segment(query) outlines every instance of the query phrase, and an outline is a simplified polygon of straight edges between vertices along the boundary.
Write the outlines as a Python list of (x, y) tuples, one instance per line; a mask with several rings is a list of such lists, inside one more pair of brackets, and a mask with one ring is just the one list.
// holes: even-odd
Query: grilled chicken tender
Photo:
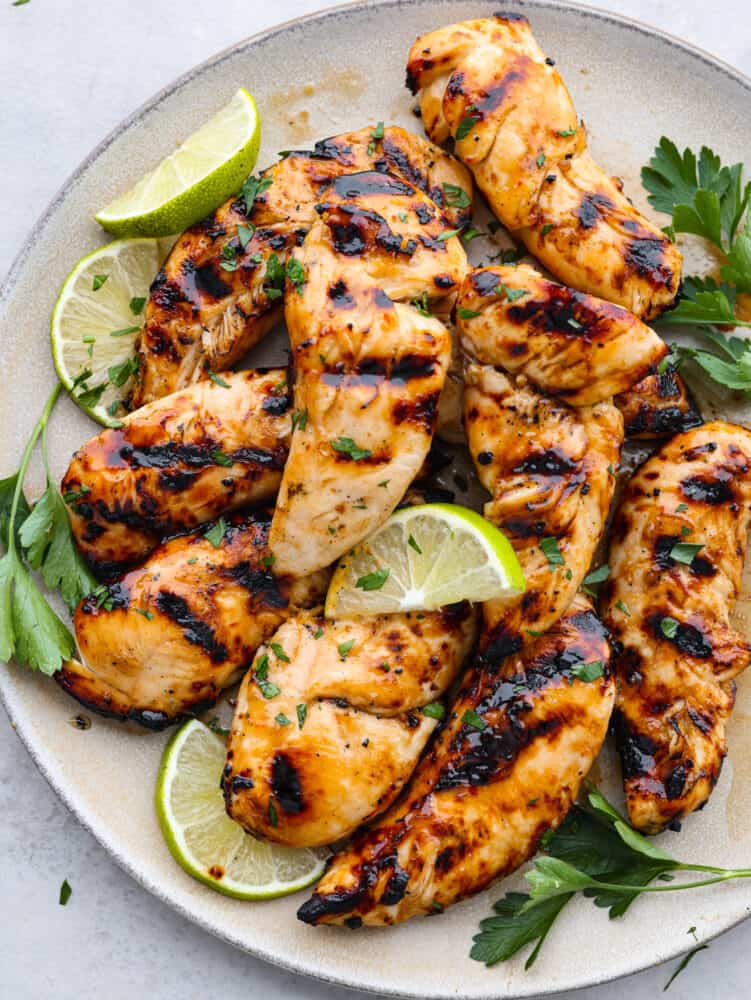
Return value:
[[(542, 835), (564, 819), (605, 738), (614, 697), (606, 634), (586, 598), (579, 594), (561, 621), (524, 651), (500, 662), (480, 656), (467, 674), (447, 722), (416, 771), (404, 795), (378, 823), (357, 835), (349, 846), (335, 855), (311, 898), (298, 911), (298, 917), (309, 924), (332, 923), (350, 926), (394, 924), (416, 915), (435, 913), (510, 873), (536, 852)], [(597, 664), (582, 676), (582, 664)], [(592, 681), (583, 678), (602, 672)]]
[(456, 155), (469, 166), (498, 219), (563, 283), (616, 303), (645, 319), (655, 316), (673, 301), (680, 283), (682, 258), (676, 246), (629, 202), (618, 180), (608, 177), (588, 153), (585, 127), (578, 122), (571, 98), (554, 65), (536, 43), (526, 17), (516, 13), (502, 13), (490, 18), (462, 22), (425, 34), (415, 42), (408, 57), (407, 83), (419, 95), (421, 114), (428, 135), (439, 144), (453, 136)]
[(662, 371), (653, 371), (627, 391), (616, 396), (613, 401), (623, 414), (626, 437), (648, 439), (662, 439), (687, 431), (702, 424), (703, 419), (697, 405), (686, 384), (673, 365), (669, 365)]
[(713, 422), (674, 438), (646, 461), (629, 482), (614, 523), (608, 560), (612, 574), (602, 590), (602, 610), (618, 651), (617, 727), (630, 823), (648, 833), (655, 833), (706, 802), (719, 775), (726, 748), (725, 726), (734, 702), (735, 678), (751, 661), (751, 645), (729, 625), (729, 611), (738, 594), (751, 513), (751, 431), (724, 422)]
[(228, 374), (221, 385), (205, 380), (148, 405), (124, 419), (122, 428), (105, 430), (76, 452), (60, 487), (66, 500), (77, 545), (99, 576), (112, 578), (146, 557), (165, 536), (192, 529), (225, 511), (267, 501), (276, 496), (288, 450), (291, 427), (290, 397), (284, 368)]
[(472, 271), (463, 283), (457, 303), (458, 324), (464, 348), (480, 362), (498, 366), (513, 374), (523, 373), (543, 392), (577, 406), (595, 404), (626, 390), (648, 373), (651, 367), (667, 353), (667, 347), (655, 332), (622, 307), (570, 289), (546, 279), (532, 267), (521, 265), (517, 267), (487, 267)]
[[(312, 151), (292, 152), (262, 174), (259, 192), (249, 211), (241, 194), (181, 235), (153, 284), (145, 314), (145, 323), (138, 345), (141, 378), (131, 394), (131, 406), (135, 408), (234, 364), (281, 318), (282, 302), (274, 269), (268, 266), (273, 254), (283, 270), (291, 248), (300, 244), (316, 217), (315, 207), (325, 186), (338, 175), (372, 168), (397, 174), (429, 194), (455, 226), (463, 224), (471, 213), (471, 181), (465, 168), (431, 143), (398, 127), (385, 128), (382, 140), (374, 140), (372, 127), (317, 142)], [(444, 184), (461, 188), (468, 198), (447, 197)], [(252, 236), (243, 248), (237, 226), (244, 226), (243, 239), (251, 229)]]
[(609, 401), (575, 409), (531, 389), (521, 375), (514, 381), (492, 367), (472, 364), (467, 368), (465, 392), (465, 425), (470, 452), (481, 482), (493, 498), (484, 506), (484, 515), (507, 535), (520, 561), (527, 585), (525, 594), (484, 603), (487, 644), (496, 658), (514, 651), (536, 634), (546, 632), (569, 607), (590, 565), (595, 550), (602, 535), (613, 492), (623, 437), (621, 415)]
[(84, 662), (69, 661), (55, 676), (61, 687), (90, 709), (121, 719), (132, 719), (156, 730), (212, 705), (221, 691), (235, 681), (251, 661), (257, 649), (291, 613), (322, 601), (329, 576), (323, 572), (300, 580), (285, 579), (268, 568), (270, 554), (268, 546), (269, 514), (259, 512), (229, 515), (221, 541), (217, 537), (217, 528), (172, 539), (156, 549), (144, 564), (98, 594), (90, 595), (79, 604), (74, 616), (75, 633)]
[(428, 739), (437, 724), (435, 717), (421, 712), (422, 707), (439, 699), (455, 678), (475, 639), (475, 614), (467, 603), (438, 612), (386, 615), (354, 620), (330, 620), (314, 614), (300, 614), (284, 623), (258, 654), (241, 687), (229, 741), (223, 784), (229, 815), (254, 834), (290, 846), (321, 846), (343, 838), (391, 804), (411, 774)]
[(451, 337), (445, 326), (423, 308), (408, 303), (419, 299), (430, 305), (454, 295), (467, 270), (466, 254), (440, 209), (418, 189), (393, 175), (373, 171), (342, 176), (333, 182), (317, 209), (321, 216), (291, 260), (299, 269), (286, 297), (286, 319), (292, 346), (295, 375), (293, 435), (271, 530), (270, 543), (280, 572), (306, 573), (329, 564), (380, 525), (396, 507), (427, 455), (435, 426), (437, 405), (451, 357)]

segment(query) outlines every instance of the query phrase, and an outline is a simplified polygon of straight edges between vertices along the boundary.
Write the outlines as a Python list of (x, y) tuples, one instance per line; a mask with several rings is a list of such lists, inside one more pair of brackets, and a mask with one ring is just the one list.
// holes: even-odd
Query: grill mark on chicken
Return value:
[[(309, 924), (332, 923), (349, 926), (394, 924), (420, 914), (429, 914), (478, 891), (515, 868), (534, 853), (546, 828), (555, 828), (564, 817), (591, 762), (604, 739), (614, 695), (614, 684), (608, 668), (609, 649), (605, 633), (586, 598), (576, 597), (575, 607), (546, 635), (496, 670), (477, 658), (468, 671), (447, 722), (417, 768), (405, 792), (384, 817), (356, 835), (351, 844), (335, 854), (313, 896), (298, 909), (298, 918)], [(603, 676), (590, 684), (571, 674), (573, 663), (596, 661), (603, 663)], [(468, 709), (478, 712), (486, 727), (480, 733), (462, 722)]]
[[(729, 624), (729, 609), (738, 593), (751, 511), (751, 434), (747, 429), (716, 421), (677, 436), (655, 453), (632, 477), (614, 521), (608, 560), (612, 574), (601, 590), (602, 609), (618, 650), (617, 733), (630, 822), (647, 833), (655, 833), (705, 804), (717, 779), (727, 750), (725, 728), (735, 698), (734, 678), (751, 662), (751, 646)], [(702, 546), (689, 565), (671, 557), (673, 546), (683, 541)]]
[(673, 365), (668, 365), (663, 372), (652, 372), (626, 392), (616, 396), (614, 401), (623, 414), (626, 437), (641, 438), (667, 438), (699, 426), (704, 422), (694, 399)]
[(156, 597), (156, 607), (181, 628), (187, 641), (202, 648), (210, 657), (213, 663), (219, 664), (225, 661), (228, 655), (226, 646), (218, 641), (212, 628), (192, 612), (186, 599), (163, 589)]
[(290, 615), (321, 600), (328, 582), (327, 572), (298, 580), (276, 577), (261, 562), (269, 557), (268, 539), (270, 514), (225, 514), (226, 531), (216, 547), (199, 531), (169, 540), (156, 549), (141, 566), (107, 588), (104, 599), (91, 595), (80, 604), (74, 615), (75, 632), (83, 660), (67, 662), (55, 678), (62, 687), (86, 706), (111, 717), (141, 721), (148, 725), (162, 727), (212, 705), (222, 690), (235, 681), (262, 642)]
[[(208, 217), (181, 235), (152, 286), (137, 347), (141, 379), (131, 392), (130, 405), (132, 409), (234, 365), (272, 326), (282, 311), (282, 299), (269, 293), (267, 270), (273, 252), (283, 268), (292, 250), (301, 245), (316, 216), (316, 208), (328, 184), (342, 175), (371, 170), (369, 184), (372, 190), (396, 189), (402, 178), (415, 187), (441, 198), (443, 181), (471, 189), (465, 173), (446, 153), (421, 138), (396, 127), (385, 129), (383, 141), (372, 144), (372, 127), (316, 143), (312, 152), (294, 151), (262, 174), (272, 185), (257, 196), (249, 213), (242, 197), (233, 197)], [(441, 200), (441, 213), (447, 229), (468, 221), (472, 208), (445, 205)], [(249, 224), (255, 228), (252, 237), (243, 248), (237, 236), (237, 226)], [(235, 270), (223, 268), (230, 254)], [(352, 247), (355, 251), (359, 230), (352, 233)]]
[[(436, 422), (439, 398), (451, 359), (451, 336), (434, 315), (425, 315), (409, 304), (426, 296), (429, 303), (438, 302), (443, 314), (451, 308), (453, 291), (467, 272), (466, 254), (456, 236), (438, 239), (447, 229), (445, 216), (421, 191), (400, 178), (372, 170), (339, 178), (324, 191), (317, 207), (320, 218), (294, 256), (305, 276), (298, 295), (287, 295), (286, 312), (295, 372), (295, 409), (307, 417), (294, 431), (271, 532), (271, 545), (280, 570), (292, 572), (328, 565), (381, 524), (393, 511), (427, 455)], [(346, 309), (338, 308), (341, 295), (346, 295)]]
[[(621, 417), (609, 401), (575, 409), (532, 390), (523, 378), (513, 381), (491, 367), (471, 364), (465, 374), (465, 425), (469, 447), (481, 482), (494, 498), (484, 506), (484, 515), (506, 533), (520, 561), (527, 584), (526, 593), (484, 604), (486, 636), (482, 654), (495, 665), (530, 641), (530, 633), (545, 632), (569, 606), (589, 567), (602, 532), (613, 492), (622, 439)], [(544, 537), (555, 541), (562, 563), (549, 563), (539, 544)]]
[(578, 406), (594, 404), (627, 390), (646, 375), (667, 352), (667, 347), (657, 334), (621, 306), (573, 290), (546, 279), (536, 270), (526, 265), (484, 268), (471, 274), (464, 282), (457, 303), (457, 324), (463, 349), (483, 363), (501, 367), (513, 374), (524, 374), (542, 391)]
[(502, 12), (491, 17), (455, 23), (425, 34), (414, 43), (408, 56), (407, 83), (419, 93), (421, 117), (429, 136), (438, 144), (453, 138), (455, 154), (467, 164), (498, 218), (549, 270), (568, 285), (618, 303), (639, 316), (654, 317), (671, 304), (679, 288), (682, 260), (678, 248), (623, 195), (621, 182), (608, 176), (588, 153), (586, 132), (552, 60), (546, 59), (533, 36), (528, 22)]
[(97, 574), (110, 578), (146, 557), (163, 537), (177, 535), (217, 516), (223, 511), (270, 500), (276, 494), (287, 455), (291, 423), (288, 413), (290, 397), (284, 368), (236, 373), (226, 377), (226, 388), (206, 381), (148, 405), (125, 419), (123, 427), (104, 430), (77, 451), (62, 481), (61, 492), (66, 499), (76, 543)]
[[(331, 619), (315, 613), (299, 613), (284, 623), (259, 653), (239, 690), (227, 751), (227, 762), (222, 781), (228, 814), (253, 835), (291, 846), (315, 846), (340, 840), (390, 806), (408, 779), (437, 721), (418, 709), (441, 698), (458, 673), (476, 638), (476, 614), (467, 602), (441, 611), (373, 616), (367, 618)], [(280, 713), (293, 721), (301, 705), (306, 706), (303, 725), (279, 725)], [(271, 700), (256, 682), (261, 668), (264, 680), (278, 689)], [(345, 661), (339, 651), (343, 642), (350, 644)], [(275, 823), (269, 819), (269, 800), (274, 802)], [(239, 786), (236, 775), (248, 780)], [(398, 878), (391, 889), (397, 894)]]

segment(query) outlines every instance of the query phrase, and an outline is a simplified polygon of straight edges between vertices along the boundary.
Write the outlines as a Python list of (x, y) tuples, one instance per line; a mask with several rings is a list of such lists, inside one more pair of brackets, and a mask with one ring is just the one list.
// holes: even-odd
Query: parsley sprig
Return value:
[(711, 351), (674, 346), (662, 366), (693, 361), (714, 381), (730, 389), (751, 393), (751, 344), (739, 338), (725, 338), (714, 327), (751, 327), (751, 322), (738, 318), (736, 311), (737, 294), (751, 294), (751, 222), (747, 214), (751, 201), (751, 181), (743, 184), (743, 164), (723, 165), (718, 155), (704, 145), (698, 154), (687, 148), (681, 153), (671, 140), (662, 137), (648, 165), (642, 169), (642, 182), (649, 193), (647, 198), (655, 208), (670, 215), (672, 221), (665, 231), (674, 240), (676, 233), (690, 233), (703, 237), (721, 253), (720, 281), (710, 278), (685, 277), (678, 305), (660, 318), (661, 325), (697, 326), (715, 350)]
[[(68, 606), (72, 608), (95, 588), (95, 582), (75, 548), (65, 503), (52, 482), (47, 455), (46, 432), (48, 421), (62, 387), (59, 383), (51, 394), (25, 447), (18, 472), (0, 483), (0, 539), (7, 549), (0, 562), (0, 660), (7, 661), (14, 657), (20, 663), (48, 674), (54, 674), (75, 649), (75, 643), (69, 630), (55, 613), (39, 588), (30, 570), (37, 570), (49, 589), (59, 589)], [(47, 485), (45, 492), (32, 510), (25, 501), (23, 486), (30, 459), (41, 435)]]
[[(494, 905), (495, 915), (482, 921), (470, 957), (489, 965), (508, 959), (529, 944), (535, 945), (524, 966), (528, 970), (536, 959), (551, 927), (566, 905), (579, 892), (592, 899), (596, 906), (608, 909), (610, 918), (622, 916), (641, 893), (661, 893), (702, 887), (737, 878), (751, 878), (751, 869), (728, 869), (678, 861), (632, 828), (598, 790), (588, 791), (586, 804), (574, 806), (557, 831), (546, 834), (541, 844), (545, 854), (536, 858), (525, 876), (530, 888), (529, 893), (508, 893)], [(671, 882), (674, 872), (703, 872), (710, 877), (687, 882)], [(651, 885), (657, 879), (669, 884)]]

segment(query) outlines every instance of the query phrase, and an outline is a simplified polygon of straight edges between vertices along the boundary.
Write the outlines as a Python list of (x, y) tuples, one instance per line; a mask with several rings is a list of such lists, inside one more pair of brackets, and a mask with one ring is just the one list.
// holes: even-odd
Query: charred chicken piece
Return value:
[(499, 662), (485, 651), (468, 671), (445, 726), (419, 765), (403, 796), (380, 821), (358, 833), (349, 846), (335, 854), (311, 898), (298, 909), (298, 918), (310, 924), (382, 925), (399, 923), (413, 916), (434, 913), (482, 889), (511, 872), (536, 852), (543, 834), (563, 821), (605, 738), (614, 697), (606, 634), (587, 598), (580, 595), (554, 627), (522, 652)]
[(490, 366), (470, 365), (466, 372), (465, 423), (470, 452), (481, 482), (493, 498), (485, 505), (484, 515), (507, 535), (519, 559), (528, 587), (523, 595), (487, 602), (484, 607), (486, 643), (495, 659), (515, 651), (532, 638), (547, 631), (569, 607), (588, 569), (604, 528), (613, 493), (623, 437), (621, 416), (610, 401), (575, 409), (533, 390), (522, 376), (514, 381)]
[(315, 846), (336, 842), (387, 808), (401, 791), (436, 724), (439, 700), (456, 677), (475, 640), (475, 614), (467, 603), (437, 612), (402, 614), (348, 620), (332, 620), (304, 612), (285, 622), (258, 654), (240, 689), (229, 742), (223, 784), (229, 814), (253, 834), (289, 846)]
[(455, 153), (470, 168), (497, 217), (547, 269), (567, 285), (622, 305), (641, 318), (655, 317), (673, 301), (679, 288), (682, 259), (677, 247), (627, 200), (619, 181), (608, 176), (588, 152), (585, 128), (577, 119), (572, 100), (552, 60), (546, 58), (533, 36), (526, 16), (516, 13), (499, 13), (493, 17), (452, 24), (419, 37), (408, 54), (407, 83), (419, 97), (421, 114), (427, 133), (434, 142), (442, 143), (453, 137)]
[(122, 428), (104, 430), (76, 452), (60, 486), (67, 503), (76, 543), (98, 576), (112, 579), (148, 555), (164, 537), (191, 530), (227, 510), (270, 501), (277, 492), (288, 451), (291, 428), (290, 393), (284, 368), (226, 374), (221, 384), (206, 380), (156, 401), (125, 418)]
[(259, 647), (291, 613), (320, 602), (328, 584), (327, 572), (296, 580), (272, 573), (268, 543), (270, 514), (262, 512), (232, 515), (203, 531), (172, 539), (156, 549), (142, 566), (80, 602), (74, 616), (75, 633), (84, 662), (70, 661), (54, 676), (62, 688), (90, 709), (119, 719), (132, 719), (156, 730), (212, 705), (222, 690), (239, 678)]
[(372, 171), (341, 176), (329, 186), (318, 207), (320, 217), (291, 259), (294, 266), (286, 297), (286, 319), (292, 346), (295, 375), (293, 433), (269, 541), (281, 572), (307, 573), (330, 563), (379, 526), (391, 513), (418, 472), (429, 449), (435, 427), (437, 406), (451, 358), (451, 336), (430, 310), (453, 298), (468, 269), (464, 249), (441, 210), (421, 191), (395, 175)]
[(742, 427), (715, 421), (673, 438), (643, 464), (628, 484), (613, 525), (608, 560), (612, 573), (601, 594), (601, 609), (618, 649), (616, 723), (630, 823), (644, 832), (655, 833), (706, 803), (717, 780), (726, 751), (725, 727), (735, 698), (734, 678), (751, 663), (751, 645), (729, 624), (729, 611), (738, 594), (751, 515), (751, 432)]
[(501, 367), (511, 374), (525, 374), (540, 391), (578, 407), (598, 403), (628, 389), (645, 376), (667, 352), (667, 347), (655, 332), (622, 307), (573, 290), (546, 279), (532, 267), (520, 265), (516, 267), (487, 267), (472, 271), (463, 283), (457, 303), (458, 324), (464, 348), (480, 362)]
[[(284, 269), (292, 248), (300, 245), (317, 216), (315, 208), (326, 185), (342, 174), (371, 169), (392, 172), (428, 194), (455, 227), (462, 224), (471, 214), (471, 182), (465, 168), (426, 140), (397, 127), (385, 128), (381, 139), (373, 138), (373, 126), (317, 142), (312, 151), (293, 151), (261, 175), (256, 197), (249, 206), (243, 194), (226, 202), (211, 215), (181, 235), (152, 286), (137, 350), (140, 364), (140, 381), (135, 385), (130, 403), (132, 409), (171, 393), (236, 363), (281, 318)], [(467, 197), (456, 197), (454, 188), (463, 190)]]

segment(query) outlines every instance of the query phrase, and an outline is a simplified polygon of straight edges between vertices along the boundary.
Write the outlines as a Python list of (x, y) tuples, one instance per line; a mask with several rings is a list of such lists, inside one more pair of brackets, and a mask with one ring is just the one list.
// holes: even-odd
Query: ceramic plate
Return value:
[[(500, 893), (521, 884), (519, 876), (430, 920), (416, 920), (395, 929), (348, 931), (304, 926), (294, 916), (303, 896), (256, 904), (232, 901), (195, 883), (174, 864), (162, 840), (152, 806), (154, 777), (166, 737), (96, 718), (87, 732), (68, 724), (78, 707), (48, 679), (13, 666), (0, 670), (0, 688), (11, 716), (40, 769), (70, 808), (133, 877), (205, 929), (273, 963), (320, 978), (378, 992), (419, 997), (524, 997), (584, 986), (633, 972), (687, 950), (689, 926), (702, 941), (744, 918), (751, 904), (748, 886), (734, 883), (696, 893), (640, 900), (626, 918), (614, 922), (584, 899), (568, 909), (530, 972), (524, 973), (523, 958), (488, 969), (468, 958), (473, 933)], [(337, 9), (299, 20), (246, 40), (182, 77), (124, 123), (95, 150), (63, 188), (23, 248), (2, 291), (0, 425), (3, 429), (3, 475), (10, 473), (55, 379), (47, 341), (49, 316), (58, 289), (73, 262), (104, 240), (92, 213), (133, 182), (245, 84), (256, 95), (265, 129), (259, 165), (275, 161), (276, 150), (305, 146), (317, 138), (382, 120), (421, 130), (403, 81), (407, 49), (418, 34), (450, 22), (491, 13), (498, 4), (471, 0), (391, 1)], [(751, 81), (693, 48), (627, 20), (573, 6), (531, 1), (522, 5), (543, 48), (554, 57), (590, 130), (593, 152), (608, 169), (623, 176), (627, 191), (644, 207), (637, 173), (663, 132), (682, 145), (708, 143), (730, 162), (747, 158), (751, 128)], [(686, 822), (680, 835), (664, 834), (670, 850), (682, 858), (739, 866), (751, 861), (751, 683), (742, 681), (729, 735), (731, 751), (708, 808)], [(73, 450), (98, 429), (66, 399), (59, 404), (50, 431), (55, 474), (62, 474)], [(608, 748), (597, 764), (595, 778), (618, 795)], [(42, 484), (38, 468), (28, 480), (31, 496)]]

